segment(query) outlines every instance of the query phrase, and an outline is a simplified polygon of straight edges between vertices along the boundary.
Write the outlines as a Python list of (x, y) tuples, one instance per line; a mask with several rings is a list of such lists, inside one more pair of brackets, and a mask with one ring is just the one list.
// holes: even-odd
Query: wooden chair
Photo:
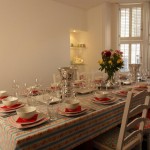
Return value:
[[(148, 110), (149, 100), (148, 92), (147, 91), (143, 91), (134, 96), (132, 92), (128, 92), (123, 115), (121, 126), (121, 128), (117, 127), (113, 128), (113, 129), (108, 131), (103, 134), (100, 135), (93, 140), (94, 149), (95, 148), (101, 150), (113, 150), (111, 149), (120, 150), (130, 150), (136, 146), (139, 146), (140, 150), (143, 138), (143, 131), (147, 113)], [(129, 121), (129, 117), (141, 113), (141, 115), (136, 118), (134, 118), (130, 123)], [(140, 103), (136, 106), (133, 105), (134, 101), (141, 99)], [(127, 132), (131, 129), (137, 125), (137, 128), (132, 132)]]

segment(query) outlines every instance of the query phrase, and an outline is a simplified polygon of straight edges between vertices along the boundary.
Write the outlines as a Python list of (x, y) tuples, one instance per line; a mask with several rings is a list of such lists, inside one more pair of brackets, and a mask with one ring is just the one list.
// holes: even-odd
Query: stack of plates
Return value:
[(18, 103), (12, 106), (5, 106), (4, 104), (0, 104), (0, 113), (7, 113), (16, 111), (16, 109), (17, 109), (24, 106), (24, 104), (22, 103)]
[(8, 117), (7, 120), (10, 125), (19, 129), (24, 129), (34, 127), (43, 123), (47, 122), (48, 120), (48, 119), (45, 114), (41, 113), (37, 113), (36, 115), (29, 119), (25, 119), (19, 118), (19, 116), (17, 115)]
[(70, 117), (75, 116), (81, 115), (87, 112), (89, 110), (87, 108), (83, 107), (80, 108), (82, 109), (77, 111), (67, 112), (66, 113), (65, 108), (59, 109), (58, 112), (60, 115), (67, 116), (72, 116)]
[(128, 93), (128, 92), (129, 91), (119, 90), (117, 91), (111, 92), (119, 96), (121, 96), (126, 97)]
[(140, 86), (135, 86), (134, 89), (140, 91), (147, 90), (148, 87), (146, 86), (138, 85)]
[(92, 97), (94, 98), (92, 100), (94, 103), (106, 105), (113, 104), (117, 101), (119, 100), (114, 97), (110, 96), (109, 96), (105, 98)]

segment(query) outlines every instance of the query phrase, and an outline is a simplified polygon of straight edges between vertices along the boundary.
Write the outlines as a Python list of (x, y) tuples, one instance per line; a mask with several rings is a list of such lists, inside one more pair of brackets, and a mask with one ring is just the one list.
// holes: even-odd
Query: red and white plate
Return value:
[(135, 86), (134, 89), (140, 91), (147, 90), (148, 87), (146, 86)]
[(58, 113), (61, 115), (68, 116), (76, 116), (81, 115), (87, 112), (89, 110), (87, 108), (83, 107), (81, 107), (81, 111), (70, 112), (66, 112), (65, 109), (66, 108), (58, 109)]
[(119, 100), (115, 97), (112, 97), (110, 96), (106, 98), (101, 98), (93, 97), (92, 100), (94, 103), (107, 105), (112, 104), (113, 104)]
[(11, 116), (7, 118), (6, 118), (8, 123), (12, 126), (17, 128), (20, 129), (25, 129), (37, 126), (42, 124), (48, 121), (50, 119), (46, 117), (43, 117), (37, 121), (33, 123), (25, 124), (21, 124), (17, 123), (15, 119), (17, 119), (13, 117), (15, 116)]
[(17, 109), (24, 106), (26, 104), (20, 103), (19, 104), (21, 105), (16, 105), (16, 107), (5, 107), (4, 104), (0, 104), (0, 111), (1, 113), (6, 112), (13, 112), (17, 110), (15, 109)]
[(111, 92), (119, 96), (121, 96), (126, 97), (128, 93), (127, 91), (119, 90), (117, 91)]
[(33, 118), (29, 119), (23, 119), (18, 117), (18, 115), (16, 115), (12, 116), (12, 118), (14, 121), (15, 122), (18, 124), (24, 125), (28, 124), (32, 124), (37, 122), (45, 118), (46, 118), (45, 114), (41, 113), (37, 113), (39, 114), (36, 114), (36, 118), (32, 119)]

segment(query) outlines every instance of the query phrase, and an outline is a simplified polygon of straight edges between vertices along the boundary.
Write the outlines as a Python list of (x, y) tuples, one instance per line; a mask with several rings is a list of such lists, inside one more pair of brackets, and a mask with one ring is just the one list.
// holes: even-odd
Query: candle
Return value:
[(53, 82), (56, 83), (56, 76), (57, 75), (53, 74)]

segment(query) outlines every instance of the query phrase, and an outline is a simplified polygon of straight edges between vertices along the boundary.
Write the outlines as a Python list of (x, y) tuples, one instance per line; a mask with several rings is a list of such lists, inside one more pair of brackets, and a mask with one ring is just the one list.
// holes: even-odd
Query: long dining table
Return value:
[[(57, 121), (48, 121), (38, 126), (32, 128), (26, 129), (18, 129), (12, 126), (8, 121), (8, 117), (0, 117), (0, 150), (40, 150), (42, 149), (55, 150), (59, 149), (64, 150), (69, 150), (74, 148), (90, 140), (103, 133), (120, 124), (122, 118), (126, 97), (120, 97), (116, 96), (117, 101), (110, 105), (104, 105), (95, 103), (94, 104), (92, 100), (93, 96), (93, 92), (88, 94), (84, 94), (76, 96), (80, 101), (80, 105), (87, 108), (87, 112), (81, 115), (73, 117), (63, 116), (59, 115)], [(44, 103), (40, 103), (38, 107), (41, 107), (41, 109), (46, 110), (46, 106)], [(138, 104), (141, 99), (137, 99), (134, 104)], [(38, 99), (42, 101), (42, 97), (39, 97)], [(112, 96), (113, 94), (109, 91)]]

